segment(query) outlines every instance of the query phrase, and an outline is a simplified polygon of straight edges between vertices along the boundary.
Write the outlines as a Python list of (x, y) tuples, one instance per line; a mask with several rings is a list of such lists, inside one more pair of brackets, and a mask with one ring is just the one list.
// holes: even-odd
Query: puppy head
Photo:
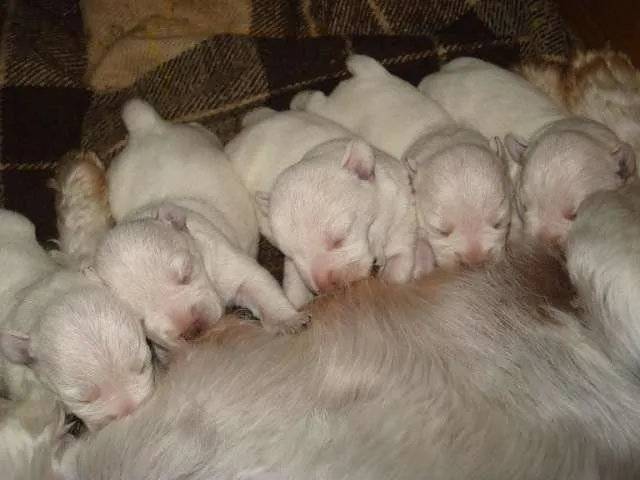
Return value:
[(31, 337), (4, 332), (0, 338), (0, 348), (7, 359), (14, 363), (28, 365), (43, 382), (56, 392), (69, 410), (84, 421), (89, 429), (94, 429), (116, 418), (126, 416), (134, 410), (151, 394), (154, 382), (150, 351), (139, 321), (133, 313), (117, 300), (103, 286), (92, 286), (79, 289), (62, 297), (49, 306), (40, 322), (39, 329)]
[(618, 140), (614, 143), (607, 143), (580, 131), (555, 131), (550, 130), (531, 140), (529, 145), (521, 139), (508, 135), (505, 139), (505, 144), (513, 159), (522, 166), (516, 176), (516, 207), (523, 223), (524, 232), (545, 243), (564, 247), (568, 231), (576, 216), (576, 211), (583, 200), (590, 194), (598, 190), (610, 190), (619, 187), (634, 177), (635, 169), (635, 154), (629, 145)]
[(188, 338), (213, 325), (223, 313), (223, 306), (206, 272), (203, 261), (191, 236), (188, 232), (184, 211), (176, 207), (160, 208), (156, 218), (148, 218), (122, 223), (109, 232), (97, 252), (95, 260), (95, 272), (112, 290), (122, 300), (143, 319), (145, 331), (151, 340), (167, 348), (175, 348)]
[(271, 194), (259, 193), (255, 197), (261, 214), (269, 218), (270, 236), (284, 255), (293, 261), (309, 289), (317, 293), (325, 292), (369, 275), (374, 259), (370, 249), (370, 228), (378, 213), (378, 193), (374, 152), (365, 142), (334, 139), (315, 148), (301, 161), (283, 172), (276, 182)]
[(418, 217), (421, 234), (430, 243), (437, 264), (444, 267), (463, 265), (478, 265), (503, 253), (509, 226), (511, 210), (511, 185), (504, 162), (486, 146), (464, 144), (444, 149), (423, 159), (418, 155), (407, 160), (415, 192)]

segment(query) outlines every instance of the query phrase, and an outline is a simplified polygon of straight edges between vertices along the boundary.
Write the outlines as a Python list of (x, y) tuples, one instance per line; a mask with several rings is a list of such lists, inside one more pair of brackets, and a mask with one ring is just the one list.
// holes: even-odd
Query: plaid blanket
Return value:
[[(48, 184), (60, 156), (73, 149), (92, 149), (107, 163), (122, 146), (126, 133), (118, 115), (123, 101), (135, 95), (147, 99), (166, 117), (178, 121), (198, 121), (213, 128), (225, 142), (238, 130), (238, 119), (247, 109), (263, 104), (282, 110), (296, 91), (309, 87), (327, 91), (345, 76), (344, 59), (349, 52), (365, 53), (380, 59), (392, 72), (414, 83), (449, 59), (462, 55), (476, 56), (507, 66), (522, 58), (543, 54), (565, 54), (577, 40), (569, 33), (551, 0), (284, 0), (206, 0), (208, 10), (192, 12), (188, 8), (203, 1), (167, 0), (5, 0), (0, 21), (2, 26), (0, 52), (0, 204), (29, 216), (36, 224), (40, 241), (56, 238), (53, 193)], [(201, 18), (214, 15), (217, 20), (206, 23)]]

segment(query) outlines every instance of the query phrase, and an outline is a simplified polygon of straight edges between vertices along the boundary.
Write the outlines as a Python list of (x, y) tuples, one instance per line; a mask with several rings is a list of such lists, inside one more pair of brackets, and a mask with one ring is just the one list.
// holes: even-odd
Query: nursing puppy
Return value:
[(179, 125), (162, 119), (151, 106), (139, 99), (133, 99), (124, 105), (122, 117), (130, 135), (127, 144), (108, 170), (109, 201), (117, 226), (106, 235), (95, 256), (95, 269), (100, 278), (142, 318), (148, 337), (163, 347), (172, 348), (213, 325), (223, 313), (226, 305), (233, 304), (247, 307), (260, 318), (264, 327), (272, 333), (295, 332), (310, 320), (293, 307), (276, 281), (256, 260), (259, 233), (252, 199), (221, 149), (221, 144), (215, 135), (198, 124)]
[(21, 401), (0, 399), (0, 464), (5, 480), (52, 480), (60, 478), (54, 473), (56, 466), (55, 459), (58, 449), (64, 445), (67, 429), (64, 423), (65, 417), (64, 410), (56, 398), (48, 391), (41, 389), (36, 389)]
[(549, 95), (558, 104), (575, 114), (590, 118), (608, 126), (624, 141), (630, 144), (635, 152), (636, 158), (640, 158), (640, 74), (626, 54), (606, 48), (596, 50), (579, 50), (566, 57), (556, 57), (527, 60), (516, 66), (514, 70)]
[(0, 381), (9, 398), (22, 400), (32, 388), (48, 388), (57, 394), (68, 410), (83, 420), (89, 429), (94, 429), (115, 418), (127, 415), (145, 400), (153, 388), (153, 375), (149, 350), (139, 320), (99, 283), (88, 277), (84, 272), (61, 269), (37, 243), (33, 224), (20, 214), (0, 209), (0, 268), (3, 273), (0, 282)]
[(637, 292), (640, 285), (640, 246), (637, 240), (640, 234), (640, 186), (634, 183), (615, 191), (596, 192), (585, 199), (578, 210), (578, 214), (568, 238), (567, 261), (573, 282), (586, 300), (586, 305), (597, 317), (602, 319), (602, 323), (594, 326), (595, 333), (603, 337), (603, 342), (611, 356), (637, 373), (640, 367), (640, 304)]
[(323, 293), (369, 275), (374, 261), (381, 267), (380, 276), (389, 281), (404, 282), (428, 272), (434, 265), (430, 247), (420, 246), (416, 255), (416, 215), (408, 173), (398, 161), (381, 151), (374, 149), (350, 131), (331, 121), (311, 113), (300, 111), (277, 112), (263, 107), (248, 114), (244, 121), (245, 129), (226, 146), (225, 150), (248, 189), (255, 194), (263, 233), (285, 255), (284, 286), (287, 295), (298, 307), (308, 301), (310, 293)]
[(639, 476), (640, 408), (637, 402), (640, 386), (632, 374), (612, 361), (582, 327), (582, 320), (570, 306), (573, 290), (560, 262), (546, 253), (514, 248), (507, 258), (480, 270), (454, 273), (441, 270), (415, 284), (395, 285), (368, 279), (309, 305), (315, 322), (298, 336), (272, 337), (256, 326), (242, 324), (211, 333), (174, 365), (152, 399), (134, 414), (71, 446), (61, 464), (66, 479), (116, 480), (132, 478), (193, 479), (410, 479), (452, 480), (464, 478), (487, 480), (514, 478), (523, 479), (622, 480)]
[(416, 207), (421, 234), (431, 246), (437, 263), (442, 266), (453, 266), (461, 263), (475, 265), (503, 252), (510, 220), (510, 183), (505, 163), (496, 153), (502, 154), (501, 140), (495, 138), (492, 145), (477, 132), (457, 125), (449, 114), (438, 104), (421, 93), (411, 84), (391, 74), (375, 59), (363, 55), (351, 55), (345, 62), (352, 77), (341, 82), (328, 97), (319, 91), (302, 91), (291, 100), (291, 109), (308, 111), (337, 122), (360, 135), (374, 146), (405, 162), (410, 170), (416, 198)]
[(636, 166), (635, 155), (630, 145), (620, 140), (613, 131), (598, 122), (572, 115), (557, 105), (546, 95), (517, 74), (475, 58), (462, 57), (451, 61), (438, 72), (424, 78), (418, 87), (421, 91), (441, 104), (455, 119), (476, 129), (489, 138), (496, 136), (504, 137), (505, 146), (512, 159), (511, 170), (516, 189), (516, 209), (523, 224), (524, 232), (546, 243), (564, 245), (567, 233), (579, 204), (588, 194), (600, 189), (614, 189), (633, 178)]

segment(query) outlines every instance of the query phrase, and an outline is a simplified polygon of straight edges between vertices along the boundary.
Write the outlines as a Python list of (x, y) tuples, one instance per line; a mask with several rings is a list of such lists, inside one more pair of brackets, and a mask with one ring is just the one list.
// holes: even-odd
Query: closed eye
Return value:
[(508, 220), (504, 219), (501, 220), (493, 224), (492, 227), (494, 229), (499, 230), (507, 227), (509, 223)]
[(331, 239), (327, 241), (326, 246), (328, 251), (329, 251), (341, 248), (344, 244), (345, 239), (341, 237), (342, 238)]
[(564, 215), (563, 215), (566, 220), (570, 221), (574, 221), (576, 217), (576, 211), (574, 210), (575, 211), (565, 212)]
[(449, 237), (453, 232), (453, 227), (435, 228), (434, 226), (434, 231), (439, 235), (444, 238)]

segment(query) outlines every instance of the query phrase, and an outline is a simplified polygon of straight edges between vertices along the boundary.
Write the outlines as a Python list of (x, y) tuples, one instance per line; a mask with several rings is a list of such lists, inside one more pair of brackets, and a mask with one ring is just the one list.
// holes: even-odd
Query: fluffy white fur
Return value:
[(404, 282), (432, 268), (432, 261), (416, 262), (416, 237), (415, 209), (408, 174), (401, 164), (384, 152), (374, 149), (348, 130), (329, 120), (314, 114), (302, 111), (277, 112), (264, 108), (251, 112), (244, 122), (246, 128), (225, 147), (235, 169), (256, 197), (263, 232), (285, 255), (284, 288), (289, 298), (298, 306), (307, 302), (310, 291), (316, 293), (328, 291), (368, 275), (375, 261), (381, 266), (380, 276), (390, 281)]
[(502, 152), (501, 139), (494, 138), (492, 148), (486, 139), (474, 131), (457, 125), (453, 119), (439, 104), (419, 92), (413, 85), (391, 74), (375, 59), (362, 55), (352, 55), (345, 60), (352, 77), (343, 81), (327, 96), (319, 91), (302, 91), (291, 100), (291, 109), (316, 113), (340, 124), (360, 135), (374, 146), (407, 163), (411, 171), (421, 236), (429, 243), (439, 265), (476, 264), (503, 252), (511, 214), (511, 192), (506, 163), (497, 154)]
[(134, 478), (233, 479), (270, 478), (288, 479), (410, 480), (507, 479), (625, 480), (640, 475), (640, 407), (637, 402), (640, 386), (632, 373), (616, 364), (601, 350), (570, 305), (573, 291), (561, 264), (546, 254), (517, 250), (508, 259), (481, 270), (455, 274), (438, 272), (413, 285), (389, 285), (372, 279), (311, 304), (315, 322), (298, 336), (271, 337), (253, 325), (238, 325), (214, 333), (174, 365), (151, 401), (130, 416), (73, 445), (66, 453), (62, 467), (67, 479), (121, 480)]
[(138, 319), (101, 284), (80, 271), (68, 271), (60, 268), (37, 243), (33, 224), (23, 216), (6, 210), (0, 210), (0, 268), (3, 273), (0, 285), (0, 377), (10, 398), (20, 400), (36, 385), (44, 385), (56, 393), (70, 411), (83, 420), (91, 430), (115, 418), (129, 414), (151, 393), (153, 386), (150, 352)]
[(568, 238), (567, 261), (573, 282), (586, 300), (588, 306), (603, 322), (594, 326), (595, 333), (601, 335), (610, 355), (637, 373), (640, 366), (638, 355), (640, 340), (640, 298), (637, 293), (640, 287), (640, 208), (640, 186), (634, 183), (615, 191), (599, 191), (585, 199), (578, 210), (578, 214)]
[(64, 422), (65, 416), (63, 407), (51, 393), (42, 389), (35, 389), (23, 400), (19, 401), (0, 399), (0, 466), (2, 470), (2, 478), (9, 480), (52, 480), (60, 478), (55, 474), (58, 449), (62, 447), (66, 441), (67, 429)]
[(609, 126), (623, 140), (633, 147), (637, 158), (640, 158), (640, 73), (626, 54), (605, 47), (597, 50), (576, 51), (567, 57), (558, 57), (538, 59), (528, 59), (516, 67), (516, 71), (547, 93), (559, 104), (575, 114), (587, 117)]
[(83, 268), (91, 265), (98, 245), (102, 240), (107, 231), (112, 227), (113, 221), (106, 193), (104, 165), (94, 152), (71, 152), (60, 160), (58, 169), (53, 185), (56, 191), (56, 209), (60, 251), (65, 264), (77, 268)]
[(151, 340), (171, 349), (188, 337), (213, 325), (223, 313), (225, 305), (234, 304), (249, 307), (270, 332), (295, 332), (308, 321), (308, 317), (299, 313), (287, 299), (277, 282), (256, 260), (259, 232), (252, 198), (231, 166), (214, 134), (198, 124), (178, 124), (163, 120), (151, 106), (139, 99), (132, 99), (124, 105), (122, 116), (129, 133), (127, 145), (108, 170), (109, 201), (117, 224), (99, 247), (95, 260), (95, 270), (112, 290), (143, 318), (146, 331)]
[(479, 59), (463, 57), (451, 61), (438, 72), (424, 78), (418, 87), (422, 92), (437, 101), (458, 120), (477, 129), (486, 137), (503, 136), (505, 145), (512, 159), (511, 168), (517, 191), (517, 212), (526, 232), (545, 242), (563, 245), (569, 228), (580, 202), (590, 193), (598, 189), (610, 189), (619, 186), (633, 177), (635, 169), (635, 155), (630, 145), (619, 140), (613, 131), (598, 122), (571, 115), (552, 101), (547, 95), (516, 74)]

